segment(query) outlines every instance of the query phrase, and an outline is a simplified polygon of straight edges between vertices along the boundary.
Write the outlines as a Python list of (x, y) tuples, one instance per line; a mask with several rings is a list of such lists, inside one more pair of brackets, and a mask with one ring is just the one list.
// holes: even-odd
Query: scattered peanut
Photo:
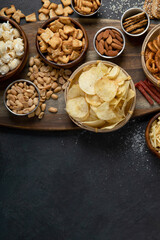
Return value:
[(51, 107), (47, 110), (52, 113), (57, 113), (58, 109), (57, 111), (57, 108)]
[[(34, 113), (28, 115), (29, 118), (36, 116), (39, 118), (37, 119), (42, 119), (44, 115), (44, 112), (46, 108), (46, 104), (45, 101), (51, 98), (54, 100), (58, 100), (58, 95), (55, 94), (65, 89), (66, 84), (67, 86), (67, 81), (72, 73), (72, 71), (68, 69), (62, 69), (58, 70), (46, 65), (46, 64), (42, 62), (38, 55), (34, 57), (31, 57), (29, 61), (29, 71), (27, 75), (32, 82), (36, 85), (40, 92), (40, 102), (38, 107)], [(26, 92), (24, 97), (28, 99), (24, 101), (30, 102), (29, 103), (29, 105), (33, 104), (36, 106), (38, 103), (38, 99), (36, 96), (33, 98), (29, 95), (27, 95), (32, 93), (33, 89), (31, 87), (27, 90), (29, 90), (26, 95)], [(11, 95), (10, 100), (12, 100), (8, 102), (8, 97), (7, 100), (7, 104), (8, 104), (12, 107), (14, 107), (15, 102), (14, 100), (14, 96), (18, 101), (20, 96), (16, 97), (18, 94), (13, 87), (12, 92), (15, 94), (11, 94), (11, 89), (8, 93), (8, 95)], [(49, 111), (50, 112), (55, 113), (59, 110), (56, 108), (51, 107)], [(26, 109), (32, 107), (25, 104)]]

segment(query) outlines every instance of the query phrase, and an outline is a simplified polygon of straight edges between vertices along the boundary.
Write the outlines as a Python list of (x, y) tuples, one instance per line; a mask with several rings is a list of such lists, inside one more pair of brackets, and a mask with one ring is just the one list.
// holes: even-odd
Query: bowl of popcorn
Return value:
[(5, 17), (0, 16), (0, 81), (3, 81), (22, 71), (27, 61), (28, 53), (28, 41), (26, 36), (23, 30), (17, 23), (12, 20)]
[(11, 83), (5, 90), (3, 98), (5, 107), (9, 110), (8, 111), (14, 115), (19, 116), (25, 116), (33, 113), (37, 108), (39, 104), (40, 100), (40, 94), (38, 89), (35, 84), (28, 80), (22, 79), (18, 80), (17, 80)]
[(109, 132), (117, 130), (124, 126), (128, 122), (132, 115), (135, 107), (136, 97), (135, 87), (133, 82), (131, 78), (127, 72), (116, 64), (106, 61), (91, 61), (82, 65), (77, 69), (73, 73), (70, 78), (68, 85), (65, 91), (66, 110), (69, 116), (74, 123), (80, 127), (90, 131), (97, 132)]
[(39, 54), (43, 61), (47, 64), (53, 67), (58, 68), (70, 68), (76, 65), (83, 59), (88, 48), (88, 38), (87, 34), (85, 30), (80, 23), (69, 17), (55, 17), (48, 20), (38, 30), (36, 38), (36, 47)]
[(74, 10), (78, 15), (87, 17), (92, 16), (98, 12), (102, 4), (102, 0), (89, 0), (91, 1), (85, 0), (71, 0), (71, 5)]
[(151, 118), (151, 119), (148, 124), (146, 128), (145, 135), (146, 142), (148, 147), (151, 151), (153, 153), (158, 157), (160, 158), (160, 113), (157, 114)]

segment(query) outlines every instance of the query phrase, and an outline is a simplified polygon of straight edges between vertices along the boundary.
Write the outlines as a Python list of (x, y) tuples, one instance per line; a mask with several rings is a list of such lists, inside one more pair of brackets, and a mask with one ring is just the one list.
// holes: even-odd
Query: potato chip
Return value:
[(78, 84), (74, 84), (69, 90), (67, 95), (67, 99), (70, 99), (82, 96), (84, 96), (84, 93), (80, 88)]
[(108, 77), (109, 79), (113, 79), (117, 78), (118, 75), (120, 71), (120, 67), (119, 66), (115, 66), (115, 68), (114, 66), (110, 72), (109, 71)]
[(127, 101), (128, 102), (135, 96), (135, 92), (131, 89), (129, 89), (127, 96), (126, 102)]
[(99, 119), (108, 121), (109, 120), (113, 119), (117, 116), (116, 115), (114, 112), (109, 106), (108, 102), (106, 102), (102, 103), (99, 107), (97, 107), (96, 111), (95, 111)]
[(79, 80), (79, 85), (82, 90), (86, 93), (92, 95), (96, 94), (95, 93), (95, 89), (94, 87), (95, 83), (105, 75), (105, 72), (100, 69), (102, 68), (97, 67), (93, 67), (87, 71), (84, 72), (80, 75)]
[(128, 76), (120, 69), (120, 71), (118, 75), (115, 80), (118, 84), (119, 85), (125, 84), (124, 83), (124, 81), (128, 80)]
[(102, 100), (98, 97), (100, 96), (95, 95), (91, 95), (85, 94), (85, 98), (88, 103), (94, 106), (99, 106), (102, 102)]
[(108, 79), (108, 75), (106, 78), (106, 76), (96, 82), (95, 85), (95, 93), (102, 99), (107, 102), (109, 102), (116, 96), (117, 90), (117, 86), (116, 82)]
[(97, 119), (99, 120), (90, 121), (86, 121), (82, 122), (82, 124), (90, 126), (95, 128), (95, 127), (99, 128), (97, 127), (102, 127), (105, 123), (105, 121), (103, 120)]
[(89, 108), (87, 102), (86, 102), (84, 97), (78, 97), (76, 98), (75, 98), (67, 100), (66, 106), (66, 110), (70, 116), (74, 118), (75, 120), (80, 121), (85, 121), (89, 115)]
[(122, 98), (123, 96), (124, 98), (128, 90), (130, 82), (128, 81), (126, 81), (123, 85), (119, 86), (118, 89), (116, 96), (121, 97)]

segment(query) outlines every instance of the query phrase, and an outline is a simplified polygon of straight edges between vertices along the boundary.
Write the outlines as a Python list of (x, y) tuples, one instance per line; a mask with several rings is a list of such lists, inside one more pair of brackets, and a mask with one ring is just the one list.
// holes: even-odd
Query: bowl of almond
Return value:
[(69, 17), (55, 17), (48, 20), (38, 30), (36, 38), (36, 47), (39, 54), (43, 61), (47, 64), (53, 67), (58, 68), (70, 68), (78, 64), (83, 58), (88, 48), (88, 37), (86, 31), (80, 23)]
[(12, 82), (5, 90), (3, 97), (4, 104), (8, 111), (14, 115), (19, 116), (26, 116), (33, 113), (37, 108), (39, 104), (40, 100), (40, 94), (38, 89), (35, 84), (28, 80), (22, 79)]
[(74, 10), (78, 15), (87, 17), (92, 16), (98, 12), (102, 4), (102, 0), (89, 0), (91, 1), (83, 0), (71, 0), (71, 3), (72, 7)]
[(120, 55), (123, 51), (125, 47), (125, 38), (123, 34), (120, 30), (116, 28), (111, 26), (107, 26), (99, 30), (95, 35), (93, 41), (93, 45), (95, 50), (98, 54), (100, 56), (104, 58), (109, 59), (114, 58)]

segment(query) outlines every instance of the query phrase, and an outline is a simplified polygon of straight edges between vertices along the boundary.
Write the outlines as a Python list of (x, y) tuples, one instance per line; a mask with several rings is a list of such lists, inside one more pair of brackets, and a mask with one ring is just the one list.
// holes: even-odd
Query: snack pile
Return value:
[(83, 51), (85, 44), (85, 40), (84, 36), (83, 31), (75, 26), (71, 21), (69, 17), (59, 17), (58, 19), (52, 22), (48, 25), (46, 29), (39, 28), (38, 31), (38, 35), (39, 33), (38, 39), (40, 47), (40, 51), (44, 54), (47, 60), (52, 61), (58, 64), (65, 64), (69, 62), (71, 62), (75, 60), (80, 56)]
[(108, 66), (100, 62), (97, 64), (92, 64), (83, 68), (82, 72), (76, 76), (71, 81), (66, 97), (66, 110), (71, 117), (76, 121), (80, 123), (85, 126), (89, 126), (94, 128), (107, 129), (112, 129), (119, 123), (125, 119), (130, 109), (132, 103), (135, 96), (135, 92), (131, 89), (130, 80), (131, 78), (127, 76), (119, 66)]
[(143, 8), (144, 8), (144, 9), (148, 14), (150, 18), (151, 19), (155, 19), (153, 18), (160, 19), (160, 13), (159, 0), (145, 0)]
[(148, 21), (147, 17), (145, 12), (141, 12), (143, 13), (139, 13), (125, 19), (124, 18), (123, 26), (126, 31), (127, 32), (131, 34), (138, 34), (142, 33), (145, 29), (147, 25)]
[(24, 45), (23, 40), (20, 35), (19, 31), (15, 28), (13, 28), (11, 24), (9, 22), (5, 22), (1, 24), (0, 25), (0, 75), (4, 75), (10, 71), (16, 68), (20, 63), (24, 53)]
[(153, 41), (149, 41), (147, 45), (147, 47), (145, 51), (145, 58), (146, 66), (148, 70), (156, 79), (160, 81), (160, 35), (158, 35)]
[(6, 96), (6, 103), (10, 110), (15, 113), (18, 114), (27, 114), (31, 112), (35, 109), (38, 104), (38, 93), (34, 86), (28, 83), (28, 82), (23, 81), (21, 82), (16, 82), (16, 83), (12, 85), (10, 89), (8, 89)]
[(75, 10), (81, 14), (84, 15), (90, 15), (94, 13), (99, 8), (101, 4), (101, 1), (99, 0), (89, 0), (91, 1), (85, 0), (73, 0)]
[(96, 39), (96, 48), (101, 55), (111, 56), (112, 57), (118, 55), (118, 53), (122, 50), (123, 46), (123, 40), (122, 36), (120, 32), (114, 29), (111, 29), (107, 28), (107, 29), (99, 33)]
[(150, 141), (152, 145), (157, 151), (159, 154), (160, 152), (160, 117), (157, 118), (159, 119), (157, 119), (153, 122), (151, 126), (149, 135), (150, 139)]
[[(38, 107), (35, 111), (28, 115), (29, 118), (36, 116), (40, 119), (42, 119), (45, 113), (46, 107), (46, 101), (50, 99), (53, 99), (53, 103), (54, 105), (54, 100), (58, 100), (58, 93), (66, 88), (67, 81), (72, 73), (70, 69), (65, 69), (65, 70), (61, 68), (60, 70), (52, 68), (52, 67), (47, 65), (43, 62), (41, 60), (38, 55), (34, 57), (31, 57), (29, 61), (29, 71), (27, 75), (30, 79), (37, 87), (39, 89), (40, 95), (40, 101)], [(48, 108), (48, 112), (55, 113), (59, 110), (54, 106), (52, 105), (52, 106)]]

